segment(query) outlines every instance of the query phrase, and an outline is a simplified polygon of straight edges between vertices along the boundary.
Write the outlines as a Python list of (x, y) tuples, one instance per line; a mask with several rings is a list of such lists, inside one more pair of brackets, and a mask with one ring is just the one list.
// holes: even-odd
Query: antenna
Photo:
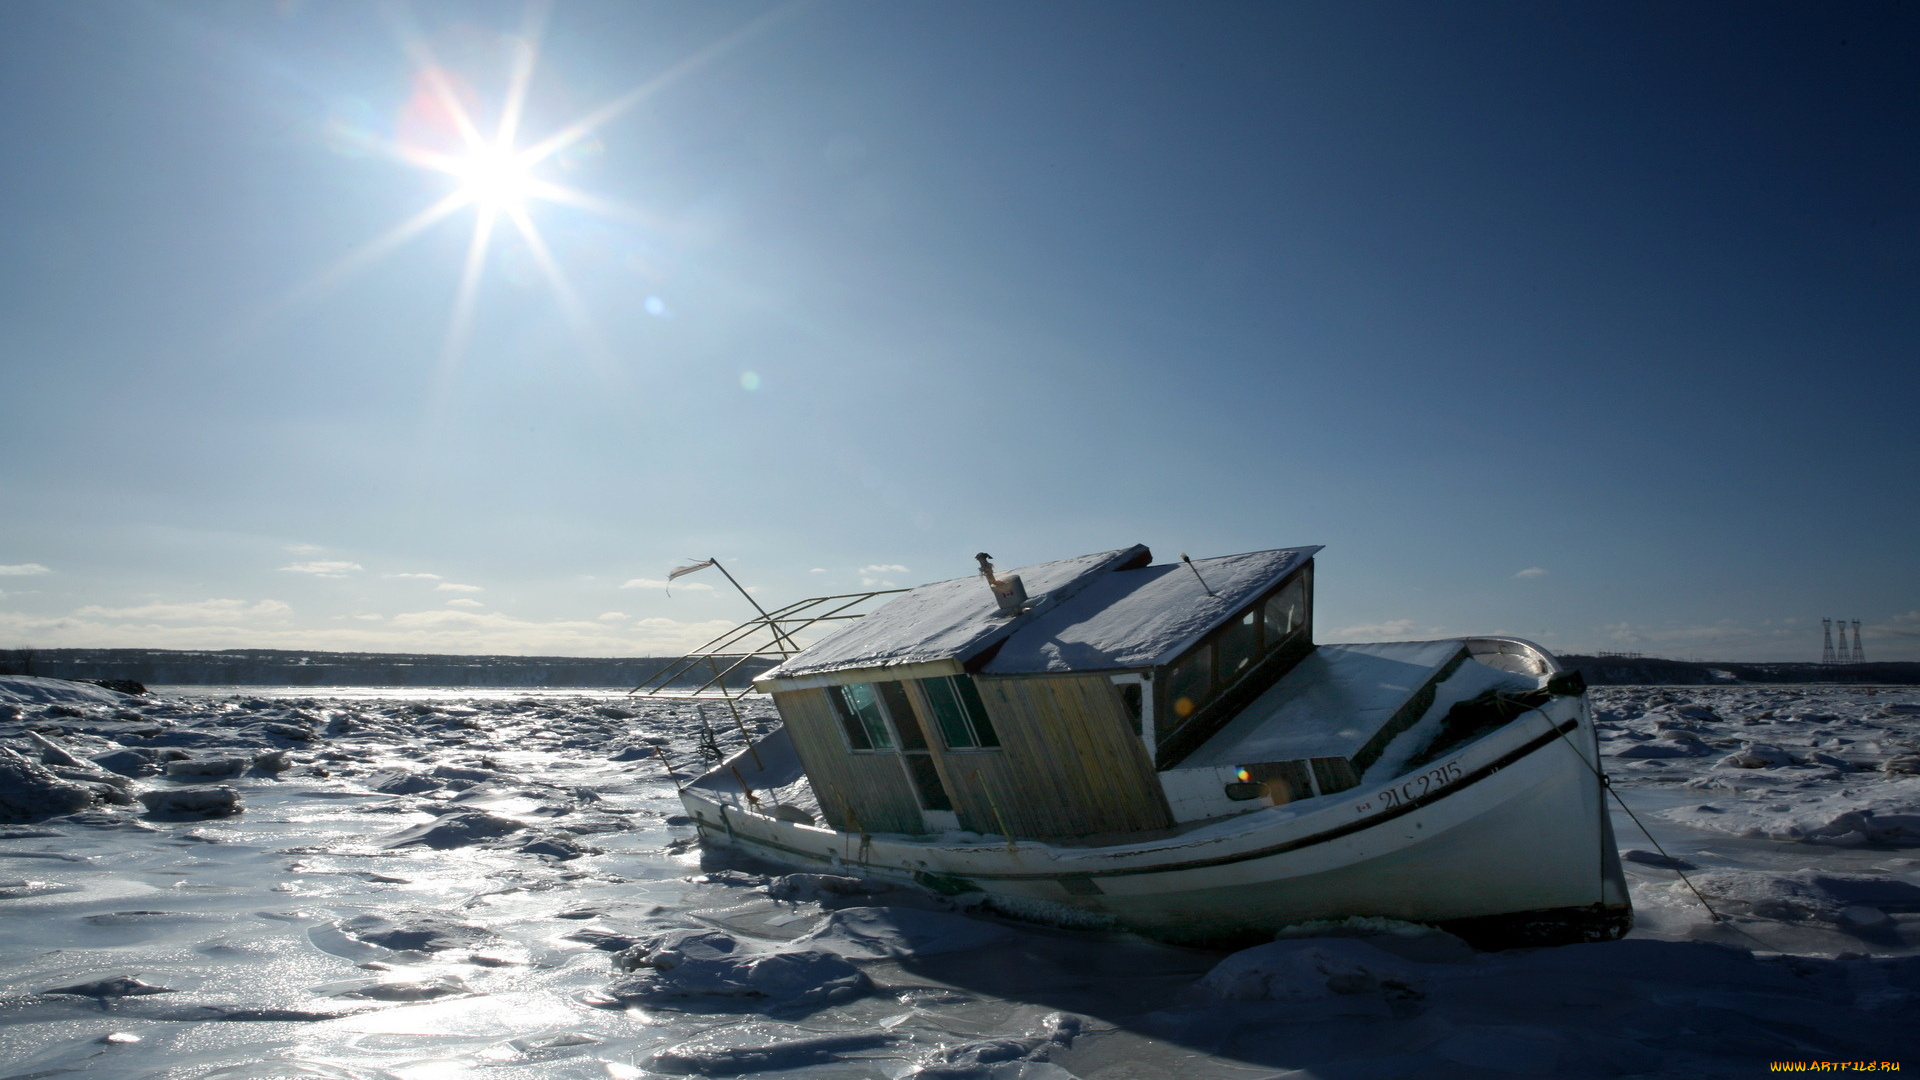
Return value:
[(1185, 552), (1180, 555), (1181, 560), (1193, 573), (1196, 578), (1200, 583), (1208, 596), (1212, 597), (1216, 595), (1200, 574), (1197, 568)]
[(1821, 664), (1830, 665), (1836, 663), (1836, 659), (1832, 633), (1832, 619), (1822, 618), (1823, 630), (1823, 646), (1821, 660)]
[(1851, 661), (1855, 664), (1861, 664), (1865, 662), (1860, 633), (1861, 621), (1856, 619), (1852, 621), (1853, 637), (1853, 643), (1851, 655)]

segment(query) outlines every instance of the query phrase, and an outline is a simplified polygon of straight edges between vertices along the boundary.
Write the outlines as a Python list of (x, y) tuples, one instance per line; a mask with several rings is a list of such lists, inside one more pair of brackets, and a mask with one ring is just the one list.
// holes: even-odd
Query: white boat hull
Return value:
[(682, 798), (706, 842), (804, 870), (913, 881), (952, 893), (983, 892), (1001, 910), (1060, 922), (1120, 926), (1172, 940), (1231, 942), (1310, 920), (1379, 916), (1445, 926), (1486, 947), (1608, 939), (1626, 932), (1631, 914), (1599, 782), (1597, 750), (1584, 696), (1558, 697), (1481, 739), (1394, 781), (1238, 815), (1142, 840), (1103, 846), (843, 833), (769, 817), (726, 789), (738, 771), (750, 787), (771, 786), (782, 768), (781, 731), (764, 740), (766, 769), (749, 769), (745, 753), (683, 790)]

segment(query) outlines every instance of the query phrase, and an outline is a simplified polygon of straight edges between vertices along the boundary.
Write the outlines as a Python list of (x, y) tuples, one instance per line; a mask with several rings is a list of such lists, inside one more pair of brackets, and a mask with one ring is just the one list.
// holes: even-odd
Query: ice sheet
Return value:
[[(0, 743), (24, 755), (43, 752), (29, 728), (81, 761), (137, 750), (127, 761), (286, 755), (286, 767), (223, 778), (242, 808), (232, 817), (172, 821), (113, 804), (0, 829), (0, 1076), (279, 1078), (635, 1078), (656, 1074), (794, 1077), (1264, 1078), (1274, 1076), (1753, 1075), (1773, 1060), (1915, 1058), (1920, 847), (1912, 841), (1812, 842), (1697, 828), (1678, 811), (1712, 802), (1734, 815), (1788, 790), (1887, 813), (1914, 776), (1880, 768), (1915, 752), (1914, 693), (1844, 688), (1604, 689), (1593, 692), (1619, 790), (1728, 920), (1712, 923), (1668, 864), (1628, 859), (1639, 926), (1627, 942), (1476, 957), (1425, 930), (1368, 922), (1307, 928), (1290, 940), (1320, 943), (1235, 957), (1102, 933), (1012, 923), (910, 888), (701, 859), (665, 768), (695, 772), (699, 726), (690, 705), (619, 702), (631, 720), (601, 713), (608, 697), (411, 692), (405, 699), (270, 692), (90, 703), (52, 714), (39, 702), (0, 722)], [(872, 987), (840, 1002), (621, 1000), (615, 955), (673, 932), (721, 931), (758, 955), (810, 951), (851, 962)], [(1677, 759), (1620, 758), (1614, 751), (1686, 731), (1714, 752)], [(1744, 769), (1721, 764), (1747, 742), (1780, 747), (1788, 763)], [(136, 793), (205, 786), (204, 777), (125, 778)], [(1615, 815), (1621, 845), (1660, 858), (1625, 815)], [(446, 848), (395, 840), (459, 822)], [(529, 850), (537, 836), (568, 841), (579, 852)], [(753, 702), (746, 726), (764, 731), (772, 711)]]

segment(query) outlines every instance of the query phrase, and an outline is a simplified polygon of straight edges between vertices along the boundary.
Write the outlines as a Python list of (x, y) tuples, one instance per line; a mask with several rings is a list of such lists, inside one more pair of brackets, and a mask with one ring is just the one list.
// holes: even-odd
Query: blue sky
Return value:
[[(1863, 619), (1870, 659), (1920, 659), (1915, 342), (1920, 339), (1920, 19), (1895, 5), (858, 3), (802, 4), (13, 3), (0, 16), (0, 646), (294, 647), (611, 655), (668, 652), (746, 613), (724, 590), (646, 586), (683, 558), (718, 556), (768, 600), (965, 575), (981, 549), (1008, 566), (1146, 542), (1163, 558), (1319, 543), (1321, 640), (1512, 632), (1558, 648), (1733, 659), (1814, 659), (1821, 616)], [(462, 186), (420, 155), (456, 146), (436, 85), (493, 132), (523, 43), (536, 55), (517, 146), (599, 119), (530, 173), (586, 205), (529, 199), (530, 235), (501, 219), (458, 319), (478, 212), (461, 207), (386, 251), (368, 245)]]

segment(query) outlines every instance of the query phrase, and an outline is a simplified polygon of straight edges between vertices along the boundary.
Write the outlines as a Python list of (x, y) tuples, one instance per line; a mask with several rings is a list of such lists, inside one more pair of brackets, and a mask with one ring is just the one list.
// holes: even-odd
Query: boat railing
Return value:
[(800, 651), (799, 639), (815, 628), (863, 617), (868, 612), (853, 610), (877, 597), (908, 591), (900, 588), (802, 599), (765, 612), (717, 636), (665, 666), (628, 692), (632, 695), (737, 700), (753, 692), (753, 677), (770, 667), (763, 661), (778, 663)]

